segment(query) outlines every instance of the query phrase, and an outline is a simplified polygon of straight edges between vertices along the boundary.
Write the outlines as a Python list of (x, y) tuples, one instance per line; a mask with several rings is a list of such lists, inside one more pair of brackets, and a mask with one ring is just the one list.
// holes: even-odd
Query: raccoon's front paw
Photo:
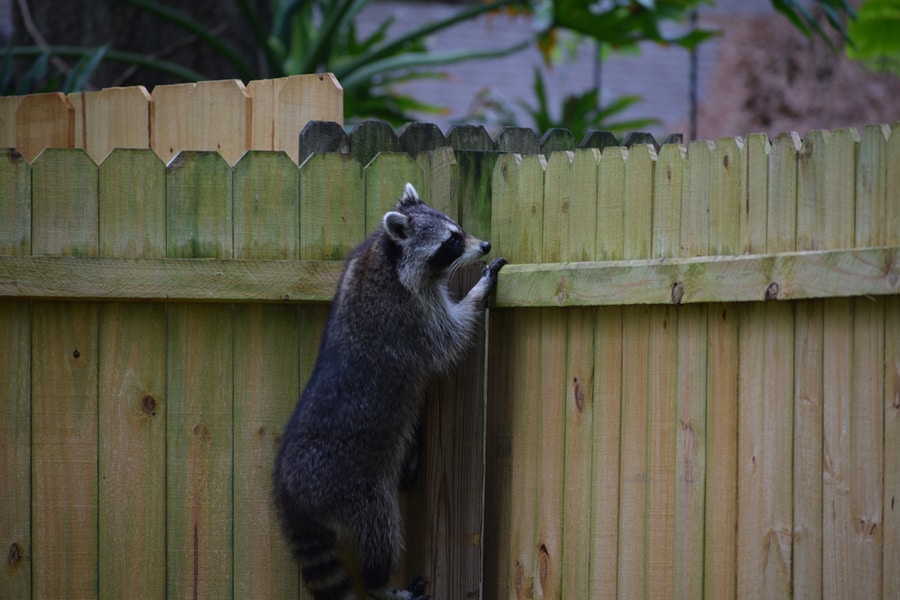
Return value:
[(500, 269), (507, 264), (508, 261), (505, 258), (501, 257), (492, 260), (486, 268), (484, 269), (482, 277), (489, 279), (491, 282), (491, 288), (496, 283), (497, 275)]

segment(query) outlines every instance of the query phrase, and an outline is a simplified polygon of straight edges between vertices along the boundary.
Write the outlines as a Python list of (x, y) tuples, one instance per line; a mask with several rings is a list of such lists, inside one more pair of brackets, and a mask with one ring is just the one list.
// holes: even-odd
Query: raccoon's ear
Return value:
[(383, 225), (386, 231), (391, 238), (398, 242), (404, 240), (408, 237), (408, 230), (410, 226), (410, 220), (408, 216), (398, 212), (391, 211), (386, 213), (383, 218)]
[(402, 196), (398, 203), (398, 208), (419, 204), (422, 202), (415, 188), (411, 183), (407, 183)]

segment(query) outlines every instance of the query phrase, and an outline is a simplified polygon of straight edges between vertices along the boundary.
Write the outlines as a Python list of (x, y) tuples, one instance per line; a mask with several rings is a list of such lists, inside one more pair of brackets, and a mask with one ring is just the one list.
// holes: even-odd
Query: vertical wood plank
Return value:
[[(594, 423), (592, 427), (594, 458), (592, 469), (591, 543), (590, 556), (590, 598), (617, 598), (618, 576), (620, 469), (623, 359), (622, 307), (601, 307), (596, 311)], [(609, 147), (602, 151), (598, 174), (597, 233), (596, 237), (597, 259), (616, 260), (624, 258), (625, 150), (619, 147)]]
[(251, 98), (242, 82), (237, 79), (194, 83), (156, 86), (152, 92), (151, 115), (151, 147), (167, 163), (181, 150), (218, 152), (228, 165), (233, 165), (251, 145)]
[[(882, 299), (858, 298), (854, 300), (853, 371), (850, 429), (850, 467), (849, 471), (850, 513), (854, 521), (851, 539), (847, 540), (852, 549), (852, 571), (856, 579), (855, 592), (857, 598), (879, 598), (883, 592), (882, 562), (884, 511), (883, 499), (884, 424), (883, 398), (885, 369), (885, 303)], [(855, 247), (868, 247), (890, 244), (892, 236), (885, 227), (887, 212), (886, 202), (887, 140), (890, 130), (886, 127), (872, 126), (865, 129), (858, 147), (858, 160), (855, 165)]]
[(112, 258), (163, 258), (166, 252), (166, 170), (159, 158), (150, 150), (135, 150), (119, 149), (111, 152), (99, 167), (99, 222), (100, 256)]
[[(618, 598), (643, 597), (647, 592), (648, 525), (647, 521), (648, 499), (649, 406), (650, 384), (648, 380), (651, 330), (650, 310), (646, 307), (628, 306), (623, 309), (623, 365), (622, 386), (619, 521), (618, 550)], [(625, 190), (623, 259), (649, 258), (652, 247), (652, 209), (655, 151), (649, 145), (636, 145), (629, 148), (625, 172)]]
[[(882, 598), (886, 600), (900, 595), (900, 573), (890, 566), (897, 564), (900, 559), (900, 465), (900, 408), (900, 336), (885, 334), (884, 412), (884, 486), (883, 569), (883, 581)], [(885, 332), (900, 331), (900, 298), (893, 297), (886, 302), (885, 313)], [(898, 136), (892, 133), (892, 138)]]
[[(295, 306), (237, 305), (235, 309), (234, 368), (234, 525), (235, 597), (296, 597), (298, 590), (297, 566), (281, 536), (271, 499), (271, 471), (281, 427), (286, 423), (299, 396), (299, 309)], [(296, 165), (282, 152), (252, 152), (243, 155), (234, 168), (235, 259), (299, 259), (299, 173)]]
[[(229, 597), (233, 590), (233, 419), (234, 331), (233, 310), (230, 305), (174, 304), (168, 306), (167, 333), (167, 400), (167, 596)], [(232, 171), (219, 154), (208, 152), (184, 152), (167, 169), (167, 257), (204, 258), (233, 256)]]
[(74, 112), (72, 106), (61, 92), (28, 95), (21, 98), (16, 107), (15, 118), (15, 147), (28, 162), (32, 162), (46, 148), (72, 148), (74, 144)]
[(0, 255), (26, 255), (31, 253), (31, 231), (32, 227), (31, 192), (32, 179), (30, 166), (15, 149), (0, 150)]
[[(676, 464), (678, 385), (677, 316), (674, 308), (667, 306), (652, 306), (650, 310), (650, 351), (647, 377), (649, 382), (648, 415), (647, 496), (647, 596), (657, 598), (672, 598), (674, 590), (675, 543)], [(682, 183), (684, 162), (683, 149), (677, 145), (669, 144), (662, 147), (655, 167), (653, 188), (652, 241), (651, 253), (654, 258), (675, 257), (679, 252), (681, 233)]]
[[(143, 598), (162, 598), (165, 594), (165, 548), (166, 498), (165, 482), (166, 334), (165, 307), (160, 304), (111, 304), (100, 306), (99, 351), (99, 430), (100, 518), (99, 595), (105, 599), (134, 595), (139, 590)], [(165, 256), (165, 169), (158, 157), (150, 150), (114, 150), (101, 165), (99, 172), (99, 256), (113, 258), (158, 258)]]
[(6, 559), (0, 569), (0, 588), (10, 600), (24, 600), (32, 597), (31, 585), (33, 560), (32, 541), (32, 451), (31, 358), (31, 333), (32, 309), (28, 302), (0, 302), (0, 337), (4, 342), (0, 347), (0, 364), (4, 365), (5, 376), (0, 380), (0, 395), (4, 400), (0, 405), (0, 471), (3, 475), (4, 482), (0, 489), (0, 503), (4, 508), (0, 513), (0, 552), (6, 553)]
[(424, 174), (421, 168), (407, 153), (397, 152), (380, 152), (365, 168), (366, 232), (372, 232), (380, 226), (385, 213), (393, 209), (403, 192), (405, 184), (409, 181), (419, 192), (419, 188), (424, 189)]
[(310, 120), (332, 121), (343, 124), (343, 89), (335, 77), (330, 72), (248, 82), (247, 91), (252, 99), (251, 148), (259, 150), (278, 150), (286, 152), (295, 164), (299, 162), (298, 147), (299, 134)]
[(184, 152), (168, 165), (166, 182), (167, 208), (166, 218), (167, 242), (166, 254), (170, 258), (229, 258), (233, 257), (232, 190), (232, 172), (222, 157), (213, 152)]
[[(677, 369), (675, 414), (672, 425), (675, 431), (676, 441), (674, 454), (675, 466), (674, 569), (673, 596), (677, 598), (700, 598), (703, 594), (704, 544), (704, 524), (707, 444), (706, 426), (707, 402), (707, 307), (698, 305), (690, 305), (677, 308)], [(709, 232), (700, 230), (705, 223), (698, 220), (685, 220), (682, 215), (686, 209), (699, 214), (698, 202), (706, 201), (707, 197), (701, 194), (694, 196), (689, 183), (691, 157), (678, 152), (681, 160), (667, 167), (665, 172), (672, 173), (672, 184), (681, 188), (678, 198), (680, 205), (672, 217), (679, 221), (679, 237), (674, 240), (672, 251), (678, 255), (692, 256), (704, 252), (697, 240), (706, 240)]]
[[(848, 542), (860, 522), (852, 512), (849, 493), (851, 460), (851, 439), (848, 426), (852, 413), (852, 406), (854, 311), (850, 299), (826, 300), (824, 314), (823, 423), (823, 597), (853, 598), (859, 587), (853, 572), (854, 559)], [(823, 249), (853, 247), (855, 233), (855, 168), (858, 138), (855, 130), (836, 130), (824, 138), (824, 157), (815, 180), (822, 190), (814, 215), (820, 235), (813, 240)]]
[(32, 217), (32, 251), (34, 255), (71, 256), (97, 256), (98, 219), (98, 168), (81, 149), (71, 150), (48, 148), (32, 165), (33, 212)]
[(23, 96), (4, 96), (0, 98), (0, 148), (15, 148), (16, 144), (16, 112)]
[[(300, 213), (300, 259), (315, 259), (343, 260), (354, 246), (365, 238), (365, 193), (363, 168), (352, 156), (334, 153), (317, 154), (310, 156), (300, 167), (299, 201)], [(298, 364), (300, 388), (304, 387), (313, 370), (323, 329), (328, 316), (328, 306), (300, 306), (298, 318), (299, 330), (299, 360)], [(300, 597), (307, 598), (309, 593), (302, 587)], [(299, 576), (299, 572), (293, 569), (290, 574)], [(286, 418), (278, 431), (288, 422)]]
[(232, 470), (233, 450), (233, 318), (231, 305), (169, 304), (168, 309), (167, 346), (167, 500), (166, 521), (167, 595), (177, 597), (230, 597), (233, 589), (233, 474)]
[[(900, 570), (888, 567), (900, 563), (900, 336), (886, 333), (900, 331), (900, 299), (894, 297), (886, 302), (885, 313), (884, 436), (884, 483), (883, 584), (882, 597), (886, 599), (900, 596)], [(887, 143), (887, 170), (885, 184), (886, 195), (884, 220), (886, 224), (885, 231), (890, 244), (897, 245), (900, 241), (900, 169), (895, 168), (900, 162), (900, 127), (894, 125)]]
[(92, 92), (79, 92), (70, 94), (66, 97), (73, 107), (74, 125), (74, 147), (82, 148), (98, 165), (114, 148), (150, 148), (150, 95), (143, 86), (109, 88)]
[[(589, 597), (591, 581), (592, 464), (594, 459), (592, 443), (595, 388), (594, 383), (595, 358), (594, 354), (596, 309), (566, 310), (566, 361), (563, 382), (565, 391), (564, 460), (560, 485), (563, 493), (562, 518), (561, 561), (557, 569), (560, 573), (560, 597)], [(566, 226), (557, 228), (560, 241), (553, 246), (560, 249), (555, 255), (560, 260), (592, 260), (596, 255), (598, 197), (599, 151), (595, 149), (573, 151), (571, 163), (556, 157), (567, 153), (552, 155), (545, 181), (550, 189), (555, 178), (557, 193), (545, 193), (545, 232), (554, 213), (564, 218)], [(544, 260), (551, 258), (545, 248)]]
[[(541, 314), (539, 310), (491, 312), (489, 340), (511, 339), (516, 346), (490, 347), (488, 362), (488, 404), (486, 481), (491, 482), (485, 493), (485, 572), (484, 597), (504, 597), (533, 598), (535, 593), (537, 521), (538, 465), (539, 455), (536, 442), (540, 429), (540, 346)], [(512, 263), (535, 262), (541, 255), (542, 208), (545, 162), (542, 156), (503, 155), (496, 162), (493, 177), (493, 204), (491, 230), (497, 256), (505, 256)]]
[(39, 303), (34, 305), (32, 336), (32, 556), (32, 593), (35, 598), (96, 598), (98, 583), (97, 398), (98, 375), (97, 362), (97, 305), (82, 303)]
[[(787, 304), (767, 304), (748, 308), (741, 321), (738, 449), (739, 453), (738, 494), (741, 500), (738, 522), (738, 596), (785, 598), (791, 595), (793, 518), (793, 465), (794, 327), (793, 305)], [(748, 212), (768, 214), (768, 170), (755, 173), (746, 198)], [(792, 239), (785, 240), (786, 246), (778, 246), (779, 238), (773, 234), (771, 244), (754, 248), (751, 239), (759, 244), (769, 236), (747, 230), (745, 246), (757, 251), (782, 252), (794, 250)], [(781, 190), (786, 196), (771, 199), (773, 205), (793, 204), (793, 190)], [(765, 152), (765, 140), (754, 139), (754, 154)]]
[[(0, 347), (0, 364), (4, 365), (5, 376), (0, 379), (0, 395), (4, 400), (0, 405), (0, 468), (4, 481), (0, 489), (0, 537), (0, 552), (6, 552), (7, 559), (0, 568), (0, 586), (11, 599), (32, 598), (32, 534), (31, 511), (32, 492), (31, 385), (31, 305), (27, 302), (1, 302), (0, 307), (0, 337), (4, 342)], [(0, 255), (25, 256), (31, 254), (31, 167), (16, 150), (0, 150)], [(4, 122), (0, 115), (0, 129), (7, 127), (14, 134), (14, 123)]]
[[(98, 541), (97, 452), (98, 319), (96, 305), (84, 304), (49, 303), (34, 305), (32, 332), (32, 519), (33, 552), (32, 593), (39, 597), (90, 598), (97, 594)], [(48, 149), (32, 166), (33, 250), (34, 255), (97, 256), (97, 168), (81, 150)]]
[(99, 461), (97, 466), (100, 480), (99, 531), (99, 597), (104, 598), (138, 597), (145, 598), (165, 598), (166, 564), (166, 474), (165, 451), (166, 377), (165, 306), (161, 304), (111, 303), (100, 305), (99, 350)]

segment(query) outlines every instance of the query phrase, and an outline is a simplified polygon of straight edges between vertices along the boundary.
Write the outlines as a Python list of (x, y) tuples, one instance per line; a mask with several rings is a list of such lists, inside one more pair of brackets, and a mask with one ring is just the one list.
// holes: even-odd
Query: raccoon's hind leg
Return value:
[(415, 578), (406, 590), (400, 590), (389, 587), (389, 581), (392, 571), (398, 560), (403, 545), (401, 519), (396, 490), (385, 493), (371, 490), (364, 505), (356, 507), (354, 511), (358, 517), (352, 527), (357, 536), (357, 549), (364, 587), (369, 596), (378, 600), (429, 600), (429, 596), (425, 593), (425, 580), (420, 578)]

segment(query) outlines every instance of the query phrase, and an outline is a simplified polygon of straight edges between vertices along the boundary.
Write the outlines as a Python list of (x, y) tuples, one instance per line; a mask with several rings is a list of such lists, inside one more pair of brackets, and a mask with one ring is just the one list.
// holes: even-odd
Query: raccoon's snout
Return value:
[(490, 252), (491, 246), (490, 242), (486, 241), (482, 241), (480, 245), (481, 250), (483, 255), (484, 254), (488, 254)]

